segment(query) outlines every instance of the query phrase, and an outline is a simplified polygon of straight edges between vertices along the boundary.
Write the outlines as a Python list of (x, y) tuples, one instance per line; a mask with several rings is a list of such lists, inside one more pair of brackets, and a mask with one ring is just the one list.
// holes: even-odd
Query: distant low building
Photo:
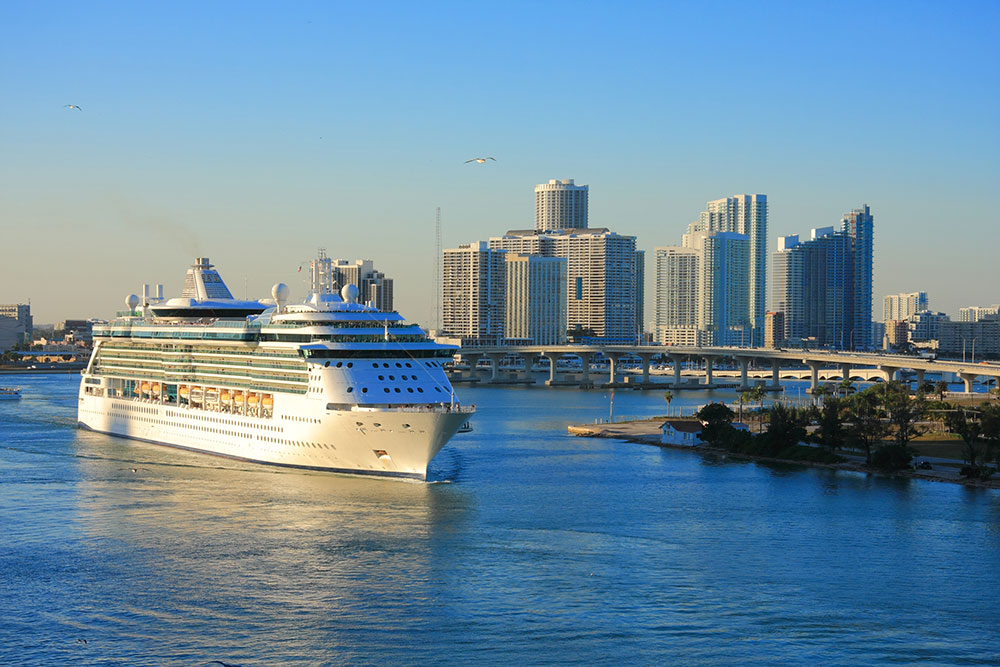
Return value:
[(8, 350), (15, 346), (31, 342), (33, 334), (33, 323), (29, 304), (0, 304), (0, 352)]
[(938, 346), (939, 355), (955, 358), (964, 358), (971, 361), (986, 358), (1000, 358), (1000, 315), (991, 315), (974, 322), (955, 322), (947, 321), (941, 323)]

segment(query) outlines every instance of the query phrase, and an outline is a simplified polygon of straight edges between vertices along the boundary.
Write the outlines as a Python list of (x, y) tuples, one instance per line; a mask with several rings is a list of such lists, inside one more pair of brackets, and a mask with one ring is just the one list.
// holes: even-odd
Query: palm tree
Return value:
[(939, 400), (943, 400), (943, 394), (947, 391), (949, 387), (949, 383), (943, 380), (939, 380), (935, 385), (935, 390), (939, 395)]
[(844, 378), (839, 385), (839, 389), (843, 391), (844, 396), (848, 396), (852, 393), (854, 388), (851, 380), (849, 376)]
[(669, 407), (674, 397), (673, 393), (671, 391), (667, 390), (666, 392), (665, 390), (663, 397), (666, 402), (668, 406), (668, 414), (669, 412)]

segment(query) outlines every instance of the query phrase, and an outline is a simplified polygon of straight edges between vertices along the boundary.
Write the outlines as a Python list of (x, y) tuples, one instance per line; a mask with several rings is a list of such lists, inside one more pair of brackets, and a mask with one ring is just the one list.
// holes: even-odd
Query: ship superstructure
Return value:
[(94, 350), (80, 385), (78, 418), (81, 426), (100, 432), (249, 461), (350, 473), (425, 478), (428, 463), (471, 415), (475, 408), (458, 403), (442, 365), (454, 355), (455, 347), (436, 343), (396, 312), (384, 312), (357, 302), (357, 287), (347, 284), (339, 295), (323, 291), (313, 293), (303, 304), (287, 305), (288, 287), (275, 284), (270, 301), (236, 301), (207, 258), (201, 258), (189, 269), (182, 297), (150, 304), (130, 295), (126, 310), (110, 323), (94, 325)]

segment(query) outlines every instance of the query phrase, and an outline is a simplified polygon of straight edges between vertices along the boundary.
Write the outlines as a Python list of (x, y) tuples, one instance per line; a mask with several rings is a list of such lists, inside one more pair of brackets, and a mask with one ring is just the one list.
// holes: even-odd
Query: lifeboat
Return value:
[(190, 393), (190, 401), (193, 403), (201, 403), (203, 399), (203, 389), (196, 387), (192, 387)]
[(142, 382), (141, 387), (142, 393), (146, 394), (150, 393), (150, 384), (147, 382)]
[(210, 388), (205, 390), (205, 401), (209, 403), (214, 403), (218, 402), (219, 398), (219, 390), (214, 388)]
[(186, 385), (181, 385), (178, 390), (181, 397), (186, 398), (189, 396), (189, 389)]
[(151, 391), (157, 395), (160, 391), (160, 384), (158, 383), (152, 383), (151, 387)]
[(249, 393), (247, 398), (247, 402), (250, 407), (254, 407), (258, 404), (260, 399), (257, 394)]
[(244, 401), (244, 397), (243, 392), (239, 391), (235, 391), (233, 395), (233, 400), (238, 404), (242, 405)]
[(223, 390), (220, 395), (220, 399), (222, 403), (227, 404), (231, 402), (232, 396), (229, 391)]
[(269, 408), (273, 407), (273, 399), (271, 395), (265, 394), (261, 400), (261, 403), (264, 408)]

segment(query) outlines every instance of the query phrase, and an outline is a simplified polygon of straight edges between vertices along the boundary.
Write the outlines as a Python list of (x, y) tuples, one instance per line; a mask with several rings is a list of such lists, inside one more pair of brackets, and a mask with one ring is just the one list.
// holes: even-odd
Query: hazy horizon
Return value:
[[(335, 6), (324, 3), (131, 5), (126, 3), (7, 5), (1, 9), (0, 80), (6, 103), (0, 107), (0, 223), (6, 251), (0, 274), (0, 303), (30, 302), (36, 323), (111, 315), (144, 283), (164, 283), (167, 296), (179, 294), (186, 268), (196, 256), (209, 256), (236, 295), (266, 296), (274, 282), (286, 282), (300, 299), (308, 262), (322, 246), (334, 258), (369, 259), (395, 283), (395, 305), (408, 319), (430, 326), (435, 207), (441, 206), (444, 248), (534, 226), (533, 185), (555, 178), (590, 185), (590, 225), (636, 236), (646, 255), (646, 322), (652, 319), (653, 247), (679, 244), (682, 233), (710, 200), (742, 193), (766, 193), (769, 203), (768, 254), (774, 253), (776, 237), (838, 224), (844, 212), (868, 203), (876, 220), (873, 319), (880, 320), (884, 294), (926, 290), (932, 308), (956, 316), (959, 307), (1000, 302), (997, 213), (991, 205), (1000, 175), (1000, 48), (995, 41), (1000, 5), (981, 1), (952, 7), (924, 4), (807, 6), (791, 3), (752, 8), (726, 4), (685, 7), (514, 3), (495, 8), (454, 3)], [(484, 154), (498, 162), (463, 164)]]

